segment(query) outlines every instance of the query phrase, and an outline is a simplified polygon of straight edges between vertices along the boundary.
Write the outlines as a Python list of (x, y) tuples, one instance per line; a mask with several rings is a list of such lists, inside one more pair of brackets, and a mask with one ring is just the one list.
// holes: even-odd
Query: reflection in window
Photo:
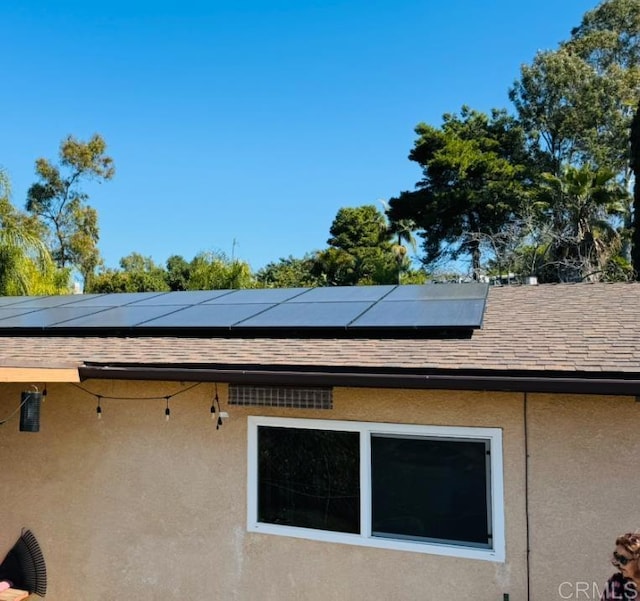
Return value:
[(476, 544), (488, 547), (490, 543), (487, 498), (487, 444), (483, 441), (475, 441), (383, 435), (373, 435), (371, 441), (372, 485), (372, 533), (381, 536), (397, 536), (443, 542)]
[(259, 460), (258, 465), (258, 518), (260, 522), (342, 532), (356, 533), (360, 531), (359, 440), (358, 432), (349, 432), (273, 427), (260, 427), (258, 433)]
[(504, 561), (504, 506), (502, 484), (502, 431), (498, 428), (457, 427), (266, 417), (249, 417), (249, 452), (248, 521), (250, 530), (303, 538), (500, 561)]

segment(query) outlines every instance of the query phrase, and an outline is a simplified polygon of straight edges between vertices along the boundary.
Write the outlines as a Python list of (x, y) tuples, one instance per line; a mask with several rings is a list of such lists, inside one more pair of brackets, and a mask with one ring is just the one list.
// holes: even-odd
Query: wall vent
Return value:
[(332, 388), (320, 387), (295, 387), (273, 386), (261, 386), (229, 384), (229, 405), (258, 406), (303, 409), (333, 409)]

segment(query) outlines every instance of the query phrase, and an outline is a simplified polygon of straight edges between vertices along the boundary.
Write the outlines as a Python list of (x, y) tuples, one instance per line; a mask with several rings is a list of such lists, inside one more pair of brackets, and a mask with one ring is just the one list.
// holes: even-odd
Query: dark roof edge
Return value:
[(407, 373), (350, 372), (340, 371), (267, 369), (219, 367), (162, 367), (143, 365), (128, 366), (98, 365), (79, 366), (80, 380), (95, 379), (199, 381), (251, 384), (301, 386), (331, 386), (377, 388), (437, 389), (461, 390), (526, 392), (640, 396), (640, 374), (623, 374), (598, 378), (591, 373), (586, 377), (552, 377), (536, 372), (520, 372), (515, 376), (489, 370), (472, 374), (447, 372), (423, 374)]

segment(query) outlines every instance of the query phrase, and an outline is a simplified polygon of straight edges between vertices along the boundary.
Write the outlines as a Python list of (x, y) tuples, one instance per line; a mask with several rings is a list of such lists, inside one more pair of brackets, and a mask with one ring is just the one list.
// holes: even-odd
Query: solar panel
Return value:
[(349, 325), (351, 329), (364, 328), (475, 328), (480, 326), (482, 321), (484, 306), (484, 300), (448, 300), (408, 301), (385, 302), (377, 304)]
[(22, 309), (18, 306), (12, 306), (10, 307), (0, 307), (0, 327), (5, 327), (9, 326), (10, 322), (5, 320), (33, 311), (29, 309)]
[(146, 292), (142, 293), (117, 293), (97, 295), (82, 295), (80, 300), (75, 304), (83, 306), (108, 307), (123, 306), (134, 302), (138, 302), (154, 298), (163, 294), (159, 292)]
[(291, 302), (317, 303), (318, 302), (347, 302), (354, 301), (369, 302), (378, 301), (394, 290), (395, 286), (346, 286), (344, 287), (321, 287), (312, 289), (297, 298), (293, 298)]
[(228, 328), (239, 322), (274, 306), (273, 304), (250, 304), (246, 303), (235, 305), (208, 305), (202, 304), (193, 306), (140, 323), (138, 328)]
[(472, 330), (481, 326), (488, 288), (487, 284), (429, 284), (427, 285), (225, 290), (24, 297), (0, 297), (0, 331), (14, 332), (18, 329), (50, 329), (59, 333), (106, 332), (110, 330), (126, 330), (128, 334), (172, 331), (193, 334), (200, 330), (236, 331), (241, 336), (253, 329), (264, 335), (292, 330), (330, 335), (351, 332), (366, 335), (371, 331), (399, 332), (403, 330)]
[(54, 327), (60, 322), (64, 322), (90, 314), (97, 313), (95, 308), (86, 308), (64, 306), (52, 307), (40, 310), (32, 310), (28, 312), (22, 312), (6, 319), (0, 320), (0, 328), (36, 328), (41, 329)]
[(408, 285), (396, 286), (394, 290), (384, 298), (384, 301), (432, 300), (441, 299), (457, 299), (461, 300), (472, 299), (486, 299), (488, 288), (487, 284), (471, 283), (464, 284), (442, 284)]
[(370, 307), (372, 303), (358, 302), (325, 302), (311, 303), (291, 302), (278, 305), (269, 310), (249, 318), (235, 326), (237, 328), (265, 328), (284, 329), (305, 327), (306, 328), (346, 328), (349, 323)]
[(69, 312), (85, 310), (85, 314), (76, 316), (63, 321), (56, 321), (52, 327), (67, 328), (95, 328), (114, 329), (131, 328), (160, 315), (168, 313), (167, 307), (154, 307), (120, 306), (99, 310), (90, 307), (78, 308), (65, 307), (64, 309)]
[(104, 295), (93, 295), (68, 295), (39, 297), (22, 297), (27, 299), (18, 305), (21, 307), (26, 307), (34, 309), (43, 309), (51, 307), (66, 306), (73, 305), (77, 303), (86, 302), (92, 299), (104, 297)]
[(7, 306), (11, 306), (28, 302), (35, 299), (44, 299), (49, 297), (39, 297), (17, 296), (0, 296), (0, 307)]
[(230, 290), (209, 290), (207, 291), (173, 291), (146, 297), (130, 302), (131, 306), (189, 306), (202, 303), (224, 295), (228, 295)]
[(248, 303), (269, 304), (279, 303), (294, 299), (309, 290), (308, 288), (290, 288), (288, 289), (253, 289), (228, 291), (223, 296), (219, 296), (211, 300), (204, 301), (204, 304), (244, 304)]

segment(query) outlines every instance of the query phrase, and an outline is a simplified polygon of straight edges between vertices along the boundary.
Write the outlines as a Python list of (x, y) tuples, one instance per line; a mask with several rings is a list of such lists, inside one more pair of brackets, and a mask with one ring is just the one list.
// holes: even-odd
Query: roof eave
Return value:
[(515, 376), (489, 370), (477, 371), (472, 374), (454, 371), (423, 373), (364, 371), (331, 370), (307, 368), (289, 368), (268, 369), (240, 367), (181, 367), (144, 365), (86, 365), (82, 366), (78, 369), (81, 380), (93, 379), (199, 381), (251, 384), (301, 386), (330, 386), (376, 388), (437, 389), (460, 390), (524, 392), (640, 396), (640, 373), (607, 374), (605, 378), (592, 373), (587, 374), (547, 375), (543, 372), (520, 372)]
[(59, 382), (63, 383), (74, 382), (80, 382), (80, 377), (77, 365), (64, 364), (58, 365), (49, 365), (28, 363), (19, 363), (8, 364), (5, 362), (0, 362), (0, 382), (6, 383), (37, 382), (44, 382), (48, 383)]

